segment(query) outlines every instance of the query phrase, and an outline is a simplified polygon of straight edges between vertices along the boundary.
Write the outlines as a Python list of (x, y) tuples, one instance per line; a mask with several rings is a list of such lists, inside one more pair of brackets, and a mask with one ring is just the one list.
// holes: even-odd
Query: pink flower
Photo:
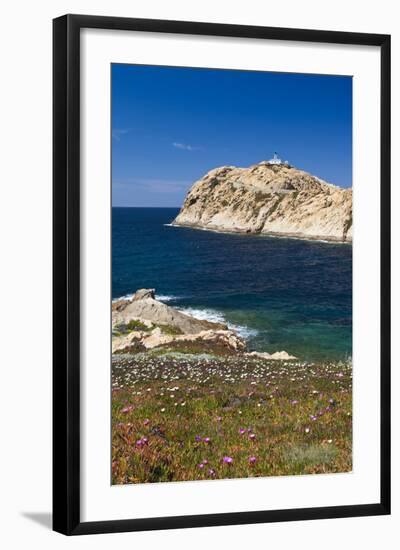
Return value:
[(298, 400), (293, 400), (292, 399), (291, 404), (294, 405), (298, 404)]
[(242, 428), (241, 429), (240, 427), (239, 432), (242, 436), (246, 431), (246, 429)]
[(211, 476), (215, 476), (215, 470), (212, 468), (211, 467), (208, 471), (209, 475)]
[(133, 410), (134, 409), (133, 405), (128, 406), (124, 407), (121, 411), (123, 413), (127, 413)]
[(250, 464), (254, 464), (256, 461), (257, 460), (255, 456), (250, 456), (248, 460)]
[(229, 465), (233, 463), (233, 458), (228, 456), (224, 456), (226, 457), (223, 457), (223, 463), (224, 463)]
[(150, 422), (150, 420), (146, 418), (143, 422), (143, 423), (146, 427)]
[(204, 468), (204, 464), (203, 463), (199, 463), (201, 464), (198, 464), (198, 468), (203, 469)]
[(256, 435), (254, 433), (250, 433), (249, 438), (249, 439), (254, 440), (256, 439)]
[(212, 442), (211, 441), (210, 437), (206, 437), (202, 439), (204, 440), (203, 441), (208, 444)]
[(195, 437), (195, 441), (198, 442), (200, 442), (202, 440), (201, 436), (197, 435)]

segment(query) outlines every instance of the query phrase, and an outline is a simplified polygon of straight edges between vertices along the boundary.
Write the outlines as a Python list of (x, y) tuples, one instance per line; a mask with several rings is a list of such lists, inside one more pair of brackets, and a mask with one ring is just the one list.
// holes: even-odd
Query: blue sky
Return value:
[(161, 67), (112, 64), (112, 206), (180, 206), (191, 184), (213, 168), (224, 165), (247, 166), (272, 157), (274, 151), (295, 166), (342, 187), (352, 186), (352, 77), (203, 69)]

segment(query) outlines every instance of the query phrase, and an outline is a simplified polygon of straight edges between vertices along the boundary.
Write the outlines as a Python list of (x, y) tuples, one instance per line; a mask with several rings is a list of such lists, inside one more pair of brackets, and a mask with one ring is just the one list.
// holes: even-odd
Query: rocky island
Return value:
[(276, 156), (269, 161), (264, 161), (246, 168), (223, 166), (210, 171), (193, 185), (187, 195), (181, 210), (172, 225), (226, 232), (234, 232), (326, 240), (340, 242), (352, 242), (352, 189), (344, 189), (328, 183), (317, 177), (281, 161)]

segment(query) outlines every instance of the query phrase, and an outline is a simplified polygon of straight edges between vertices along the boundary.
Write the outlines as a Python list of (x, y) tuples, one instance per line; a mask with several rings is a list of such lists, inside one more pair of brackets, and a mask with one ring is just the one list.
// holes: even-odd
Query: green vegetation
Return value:
[(308, 447), (304, 445), (288, 447), (288, 449), (283, 453), (288, 462), (302, 469), (308, 465), (312, 465), (316, 466), (321, 465), (328, 465), (334, 462), (338, 452), (335, 446), (324, 443), (326, 444), (312, 445)]
[(332, 363), (310, 364), (300, 362), (269, 361), (242, 356), (218, 357), (162, 356), (138, 353), (135, 357), (127, 355), (113, 358), (112, 425), (112, 480), (114, 484), (305, 474), (343, 472), (352, 470), (352, 411), (351, 406), (352, 386), (351, 365), (347, 363)]
[(147, 325), (137, 320), (132, 319), (128, 322), (126, 326), (129, 331), (148, 331), (152, 329), (147, 326)]
[(149, 327), (145, 324), (137, 320), (131, 320), (127, 324), (121, 323), (114, 327), (112, 332), (113, 336), (118, 336), (126, 334), (133, 331), (151, 331), (153, 327)]
[(173, 336), (182, 335), (183, 333), (181, 329), (172, 325), (166, 324), (161, 324), (153, 323), (149, 326), (142, 322), (138, 320), (132, 319), (127, 324), (122, 323), (115, 326), (112, 331), (113, 336), (120, 336), (126, 334), (128, 334), (133, 331), (151, 332), (153, 329), (158, 327), (164, 334)]
[(194, 356), (205, 353), (216, 357), (221, 355), (223, 356), (232, 355), (232, 352), (225, 346), (212, 342), (202, 341), (196, 342), (174, 341), (173, 343), (161, 345), (151, 351), (152, 354), (156, 353), (158, 355), (170, 356), (172, 354), (182, 354)]
[(155, 324), (156, 327), (160, 328), (160, 329), (164, 334), (173, 336), (182, 335), (183, 331), (178, 327), (172, 325), (164, 324)]

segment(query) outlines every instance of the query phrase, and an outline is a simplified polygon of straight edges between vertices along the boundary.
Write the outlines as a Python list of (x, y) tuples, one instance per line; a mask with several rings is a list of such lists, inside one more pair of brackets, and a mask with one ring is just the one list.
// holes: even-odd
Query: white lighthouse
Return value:
[(270, 164), (275, 165), (279, 165), (283, 164), (283, 162), (278, 156), (276, 152), (274, 152), (273, 158), (267, 161), (269, 165)]
[(273, 158), (266, 161), (263, 161), (259, 164), (264, 165), (284, 165), (289, 166), (288, 160), (284, 161), (278, 157), (277, 152), (274, 152)]

